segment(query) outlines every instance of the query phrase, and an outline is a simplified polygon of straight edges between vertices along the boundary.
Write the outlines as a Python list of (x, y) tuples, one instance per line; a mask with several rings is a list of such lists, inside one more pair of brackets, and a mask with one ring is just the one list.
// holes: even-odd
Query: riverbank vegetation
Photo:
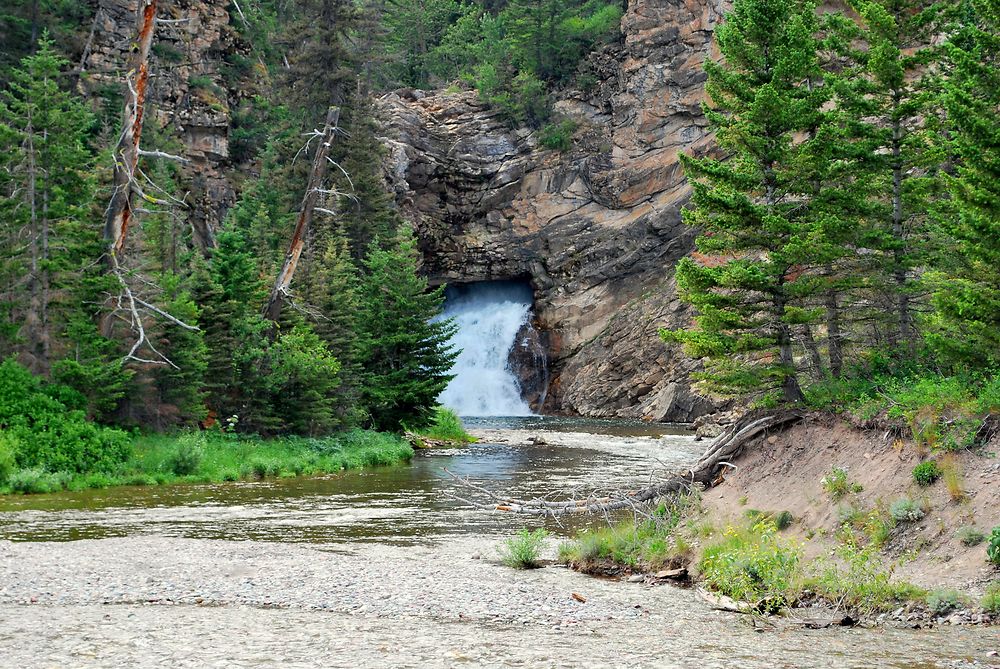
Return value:
[[(190, 432), (177, 435), (154, 435), (138, 436), (128, 441), (127, 457), (113, 466), (82, 471), (53, 469), (36, 466), (21, 468), (13, 466), (5, 472), (0, 464), (0, 494), (31, 494), (116, 486), (138, 486), (183, 483), (216, 483), (293, 476), (312, 476), (337, 473), (347, 470), (406, 463), (414, 456), (411, 446), (397, 435), (360, 430), (318, 438), (288, 437), (266, 439), (219, 433)], [(4, 451), (0, 449), (0, 462), (5, 458)]]
[[(642, 573), (677, 578), (688, 574), (713, 592), (728, 598), (748, 612), (771, 613), (783, 608), (823, 604), (851, 612), (857, 619), (868, 619), (904, 606), (917, 607), (939, 615), (945, 591), (923, 589), (894, 577), (895, 564), (886, 562), (879, 545), (866, 534), (870, 525), (862, 522), (860, 530), (846, 524), (837, 536), (832, 553), (807, 558), (804, 541), (780, 528), (775, 515), (748, 509), (744, 521), (719, 524), (701, 505), (696, 493), (660, 506), (650, 519), (623, 522), (615, 526), (586, 531), (559, 547), (559, 558), (582, 572), (601, 574)], [(993, 613), (993, 588), (988, 588), (981, 607), (987, 613)], [(973, 605), (964, 594), (959, 598), (961, 606)]]
[(998, 59), (1000, 55), (1000, 17), (989, 1), (849, 0), (851, 14), (817, 9), (816, 3), (772, 0), (737, 0), (715, 33), (722, 61), (707, 61), (707, 118), (716, 135), (720, 153), (682, 158), (695, 193), (684, 220), (698, 229), (697, 252), (677, 265), (680, 294), (698, 311), (691, 328), (662, 332), (707, 365), (698, 380), (703, 391), (765, 406), (804, 405), (850, 414), (865, 424), (884, 419), (909, 430), (917, 442), (932, 448), (966, 448), (988, 441), (999, 410), (1000, 318), (1000, 214), (996, 175), (1000, 148)]
[(465, 430), (459, 416), (452, 410), (442, 406), (437, 406), (434, 411), (433, 416), (425, 426), (417, 430), (407, 431), (416, 439), (455, 445), (463, 445), (473, 443), (477, 440)]

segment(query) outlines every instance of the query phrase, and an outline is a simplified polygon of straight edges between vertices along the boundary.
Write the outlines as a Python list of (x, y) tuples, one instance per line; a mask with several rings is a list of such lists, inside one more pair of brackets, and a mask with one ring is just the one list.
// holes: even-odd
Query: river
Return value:
[[(474, 424), (484, 441), (462, 449), (419, 452), (411, 465), (316, 478), (215, 485), (131, 488), (0, 499), (0, 666), (382, 667), (493, 666), (552, 667), (833, 667), (954, 668), (1000, 666), (989, 652), (1000, 647), (1000, 631), (977, 628), (757, 631), (743, 617), (711, 611), (690, 590), (589, 578), (557, 567), (518, 573), (497, 563), (495, 548), (500, 538), (535, 520), (468, 509), (457, 498), (469, 494), (444, 469), (495, 490), (520, 496), (566, 496), (642, 484), (656, 470), (680, 467), (696, 458), (702, 447), (681, 430), (658, 426), (527, 418), (512, 422)], [(552, 554), (559, 536), (575, 528), (550, 523)]]

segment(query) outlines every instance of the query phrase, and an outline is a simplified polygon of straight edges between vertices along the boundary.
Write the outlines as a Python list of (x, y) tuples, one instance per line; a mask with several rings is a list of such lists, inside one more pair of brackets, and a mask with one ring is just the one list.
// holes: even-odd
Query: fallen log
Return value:
[(483, 497), (484, 501), (455, 498), (480, 509), (524, 514), (550, 516), (583, 513), (600, 514), (627, 509), (635, 509), (652, 501), (698, 488), (707, 489), (719, 483), (726, 468), (736, 468), (728, 461), (738, 458), (752, 441), (770, 431), (780, 430), (802, 419), (803, 413), (795, 409), (762, 415), (747, 414), (715, 439), (693, 467), (686, 472), (676, 473), (657, 483), (636, 491), (598, 495), (594, 494), (583, 498), (555, 501), (538, 498), (532, 499), (519, 499), (500, 496), (468, 479), (462, 478), (445, 469), (446, 473), (462, 485)]

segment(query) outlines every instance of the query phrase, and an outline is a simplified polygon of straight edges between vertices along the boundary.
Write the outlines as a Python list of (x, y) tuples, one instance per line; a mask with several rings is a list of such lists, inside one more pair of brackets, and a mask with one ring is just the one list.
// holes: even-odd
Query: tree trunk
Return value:
[(798, 379), (795, 366), (791, 333), (788, 324), (784, 322), (785, 308), (785, 297), (779, 293), (773, 297), (775, 310), (774, 318), (775, 322), (776, 341), (779, 351), (779, 360), (783, 370), (782, 391), (784, 400), (789, 403), (799, 403), (805, 400)]
[(304, 247), (306, 238), (312, 219), (315, 206), (320, 196), (320, 190), (327, 172), (328, 157), (339, 119), (339, 108), (331, 107), (328, 111), (325, 127), (314, 158), (307, 186), (291, 241), (281, 270), (277, 277), (264, 310), (264, 316), (275, 324), (278, 319)]
[(31, 53), (35, 53), (37, 50), (37, 45), (39, 34), (39, 0), (33, 0), (31, 14)]
[(107, 246), (109, 267), (114, 270), (118, 265), (118, 260), (123, 250), (132, 214), (132, 196), (136, 186), (135, 173), (138, 163), (145, 97), (149, 73), (148, 60), (154, 32), (157, 0), (140, 0), (139, 10), (140, 14), (133, 64), (126, 76), (126, 85), (122, 130), (114, 152), (115, 166), (113, 180), (113, 194), (105, 216), (104, 239)]
[(840, 317), (840, 307), (838, 303), (838, 296), (836, 290), (830, 289), (825, 296), (826, 320), (827, 330), (828, 352), (831, 373), (834, 378), (840, 378), (843, 367), (843, 347)]
[(814, 378), (819, 379), (823, 378), (825, 371), (821, 355), (810, 325), (807, 323), (802, 325), (802, 335), (805, 348), (809, 356)]
[(902, 125), (898, 115), (899, 98), (898, 93), (894, 95), (891, 148), (893, 179), (892, 204), (892, 233), (896, 243), (893, 253), (893, 278), (896, 293), (897, 335), (899, 343), (906, 345), (912, 344), (912, 328), (909, 298), (907, 291), (906, 246), (903, 206), (903, 166), (901, 154), (902, 142)]

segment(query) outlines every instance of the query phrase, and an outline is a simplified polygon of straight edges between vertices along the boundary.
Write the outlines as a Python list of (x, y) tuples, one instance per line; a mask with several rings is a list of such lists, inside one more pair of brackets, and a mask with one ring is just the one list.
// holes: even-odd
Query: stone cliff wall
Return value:
[(672, 277), (674, 263), (691, 249), (692, 234), (680, 223), (680, 210), (690, 196), (677, 159), (680, 151), (704, 151), (709, 141), (700, 108), (705, 78), (700, 66), (710, 49), (712, 30), (721, 13), (722, 0), (631, 0), (622, 22), (623, 41), (596, 54), (586, 64), (600, 81), (593, 91), (564, 91), (556, 111), (581, 123), (572, 150), (562, 153), (542, 149), (531, 131), (510, 128), (470, 92), (450, 93), (397, 92), (384, 96), (377, 106), (389, 152), (387, 175), (405, 214), (415, 223), (425, 257), (425, 270), (435, 283), (526, 278), (535, 290), (537, 324), (549, 345), (552, 380), (544, 409), (596, 417), (620, 417), (686, 421), (713, 410), (714, 404), (691, 393), (688, 378), (694, 365), (659, 340), (658, 328), (683, 324), (690, 318), (676, 298)]

